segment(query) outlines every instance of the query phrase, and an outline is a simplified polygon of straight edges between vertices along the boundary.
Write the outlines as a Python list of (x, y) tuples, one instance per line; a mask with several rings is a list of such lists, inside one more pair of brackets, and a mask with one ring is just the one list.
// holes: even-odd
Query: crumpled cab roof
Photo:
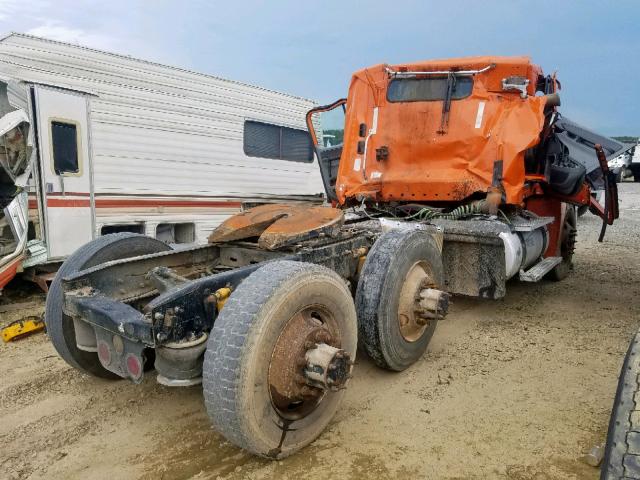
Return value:
[[(522, 202), (525, 176), (524, 157), (526, 150), (538, 144), (544, 121), (545, 96), (536, 96), (536, 85), (543, 71), (526, 56), (510, 57), (491, 56), (425, 61), (395, 65), (380, 64), (358, 71), (352, 77), (347, 101), (343, 150), (335, 190), (340, 204), (352, 199), (368, 197), (383, 201), (460, 201), (478, 192), (486, 192), (496, 175), (500, 175), (508, 204)], [(436, 94), (438, 89), (420, 85), (398, 89), (394, 82), (444, 82), (450, 72), (469, 90), (451, 98), (448, 112), (444, 112), (445, 101)], [(505, 89), (502, 83), (514, 77), (527, 81), (526, 94), (516, 89)], [(361, 124), (365, 124), (367, 134), (361, 137)], [(425, 92), (436, 97), (419, 98)]]

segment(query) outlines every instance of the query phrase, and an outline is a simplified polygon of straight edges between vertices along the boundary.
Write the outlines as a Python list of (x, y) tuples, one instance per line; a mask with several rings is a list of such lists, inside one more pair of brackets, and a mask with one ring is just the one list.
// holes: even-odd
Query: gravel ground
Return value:
[[(267, 479), (363, 478), (518, 479), (596, 479), (599, 471), (579, 460), (591, 447), (604, 441), (618, 373), (627, 345), (640, 320), (638, 242), (640, 231), (640, 184), (621, 184), (621, 219), (609, 230), (604, 244), (598, 244), (599, 219), (588, 214), (580, 220), (574, 273), (563, 282), (528, 285), (511, 282), (505, 300), (492, 302), (457, 298), (447, 319), (440, 324), (425, 358), (401, 374), (380, 371), (361, 353), (343, 407), (325, 433), (307, 449), (283, 461), (275, 462), (254, 458), (225, 441), (211, 430), (199, 387), (171, 389), (158, 385), (150, 374), (139, 387), (124, 381), (108, 382), (81, 375), (58, 358), (44, 333), (0, 346), (0, 478), (129, 479)], [(17, 283), (0, 298), (0, 308), (12, 302), (34, 302), (27, 311), (0, 313), (0, 325), (43, 310), (43, 298), (29, 284)]]

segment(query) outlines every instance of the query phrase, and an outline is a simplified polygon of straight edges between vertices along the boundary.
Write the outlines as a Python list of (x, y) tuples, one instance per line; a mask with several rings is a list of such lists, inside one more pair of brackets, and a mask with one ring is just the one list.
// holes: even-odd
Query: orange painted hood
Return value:
[[(340, 204), (363, 196), (382, 201), (461, 201), (476, 192), (486, 192), (493, 182), (495, 161), (502, 161), (502, 181), (507, 203), (522, 203), (525, 174), (524, 152), (538, 143), (544, 120), (545, 97), (535, 96), (535, 86), (541, 70), (526, 57), (474, 57), (398, 65), (378, 65), (356, 72), (351, 79), (346, 110), (344, 142), (335, 190)], [(387, 97), (387, 89), (392, 78), (389, 71), (430, 72), (456, 70), (479, 70), (491, 65), (487, 71), (474, 75), (472, 91), (466, 98), (451, 101), (447, 133), (439, 133), (444, 101), (439, 101), (390, 102)], [(502, 90), (502, 80), (513, 75), (529, 79), (528, 97), (522, 98), (519, 92)], [(389, 154), (376, 155), (377, 150)]]

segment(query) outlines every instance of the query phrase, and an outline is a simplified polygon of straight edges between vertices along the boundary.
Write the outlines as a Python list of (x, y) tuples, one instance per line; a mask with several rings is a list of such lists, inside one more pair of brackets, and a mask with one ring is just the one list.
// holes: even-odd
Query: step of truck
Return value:
[(548, 257), (543, 259), (528, 270), (526, 271), (520, 269), (519, 280), (527, 282), (537, 282), (541, 279), (556, 266), (562, 262), (563, 258), (561, 257)]

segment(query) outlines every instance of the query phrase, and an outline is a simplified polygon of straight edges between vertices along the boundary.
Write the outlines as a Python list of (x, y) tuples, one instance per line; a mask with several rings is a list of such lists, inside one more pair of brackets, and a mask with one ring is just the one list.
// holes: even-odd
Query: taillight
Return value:
[(97, 351), (98, 355), (101, 362), (105, 367), (111, 364), (111, 351), (109, 347), (105, 341), (98, 341)]
[(142, 366), (142, 362), (140, 358), (133, 354), (128, 354), (126, 360), (126, 367), (129, 374), (133, 380), (139, 379), (142, 375), (143, 370)]

